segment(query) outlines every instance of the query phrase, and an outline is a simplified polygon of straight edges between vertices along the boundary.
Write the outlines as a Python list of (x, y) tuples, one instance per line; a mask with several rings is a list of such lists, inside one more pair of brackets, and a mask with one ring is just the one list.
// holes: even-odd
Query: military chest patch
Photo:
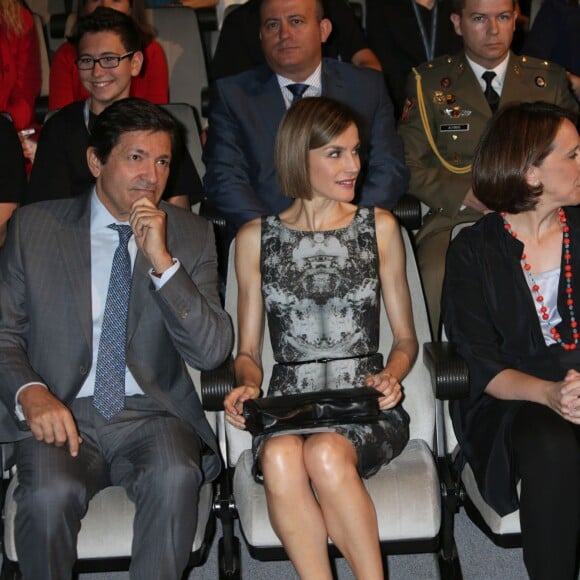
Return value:
[(471, 110), (463, 109), (458, 105), (457, 105), (443, 109), (442, 113), (446, 116), (453, 118), (466, 117), (470, 116), (473, 112)]

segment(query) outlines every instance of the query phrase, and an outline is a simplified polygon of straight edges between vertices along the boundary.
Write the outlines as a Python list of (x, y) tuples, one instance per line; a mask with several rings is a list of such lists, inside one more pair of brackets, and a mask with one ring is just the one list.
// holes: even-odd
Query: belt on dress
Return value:
[(374, 356), (380, 356), (380, 353), (373, 353), (369, 354), (358, 355), (346, 357), (326, 358), (322, 358), (303, 361), (299, 361), (277, 362), (276, 364), (283, 366), (296, 366), (308, 364), (325, 364), (336, 361), (355, 360), (361, 359), (370, 358)]

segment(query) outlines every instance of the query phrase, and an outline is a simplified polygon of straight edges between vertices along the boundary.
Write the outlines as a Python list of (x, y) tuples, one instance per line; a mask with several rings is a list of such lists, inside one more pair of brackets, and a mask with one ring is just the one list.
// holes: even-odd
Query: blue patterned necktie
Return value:
[(125, 389), (126, 347), (128, 310), (131, 284), (131, 262), (128, 250), (128, 242), (133, 232), (129, 225), (110, 224), (108, 227), (117, 231), (119, 235), (119, 244), (113, 256), (112, 266), (101, 331), (97, 360), (93, 404), (101, 415), (109, 420), (122, 411), (124, 407)]
[(293, 98), (291, 104), (291, 105), (295, 103), (301, 99), (306, 91), (309, 87), (309, 84), (298, 83), (286, 85), (286, 88), (293, 94)]

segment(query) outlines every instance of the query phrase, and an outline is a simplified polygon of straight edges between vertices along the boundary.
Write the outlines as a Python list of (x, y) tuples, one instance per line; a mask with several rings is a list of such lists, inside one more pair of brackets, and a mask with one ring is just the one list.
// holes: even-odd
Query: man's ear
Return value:
[(324, 17), (319, 23), (320, 28), (321, 40), (322, 43), (325, 43), (332, 31), (332, 24), (330, 20)]
[(450, 18), (451, 21), (454, 27), (455, 32), (458, 36), (462, 36), (461, 25), (461, 17), (459, 14), (455, 13), (451, 13)]
[(89, 147), (86, 152), (87, 162), (90, 171), (94, 178), (98, 178), (101, 172), (102, 164), (96, 153), (94, 147)]
[(131, 58), (131, 76), (134, 77), (138, 76), (141, 71), (143, 65), (144, 59), (144, 54), (140, 51), (136, 51)]

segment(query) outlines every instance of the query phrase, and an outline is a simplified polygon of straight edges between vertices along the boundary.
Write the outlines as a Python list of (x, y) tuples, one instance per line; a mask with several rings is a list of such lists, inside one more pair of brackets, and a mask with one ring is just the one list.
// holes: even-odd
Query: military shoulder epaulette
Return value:
[(530, 56), (523, 55), (516, 58), (516, 62), (523, 68), (535, 69), (544, 70), (550, 70), (558, 67), (558, 65), (554, 63), (547, 60), (535, 58)]
[(441, 56), (431, 61), (425, 62), (415, 68), (421, 73), (428, 71), (437, 69), (443, 66), (448, 66), (457, 60), (457, 56), (451, 56), (447, 55), (445, 56)]

